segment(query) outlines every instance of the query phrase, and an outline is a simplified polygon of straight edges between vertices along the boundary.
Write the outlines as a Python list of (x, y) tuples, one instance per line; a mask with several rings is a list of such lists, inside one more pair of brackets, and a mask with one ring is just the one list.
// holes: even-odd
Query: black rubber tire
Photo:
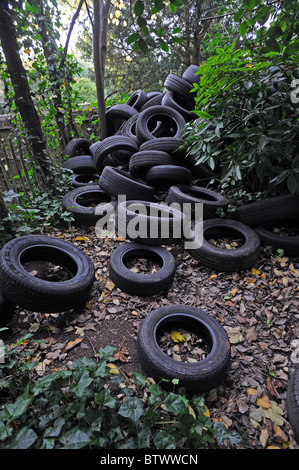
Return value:
[(299, 445), (299, 368), (298, 364), (294, 371), (291, 375), (288, 386), (286, 399), (287, 411), (288, 419), (294, 433), (295, 439)]
[(235, 212), (235, 219), (247, 225), (252, 226), (271, 224), (273, 222), (277, 222), (286, 218), (299, 217), (299, 196), (289, 194), (278, 196), (247, 204), (237, 208)]
[[(122, 156), (124, 159), (124, 163), (128, 163), (131, 155), (139, 150), (138, 146), (134, 140), (128, 137), (119, 135), (108, 137), (99, 143), (94, 153), (93, 160), (96, 171), (99, 175), (101, 173), (104, 167), (104, 162), (105, 158), (110, 154), (116, 155), (115, 154), (116, 151), (122, 151)], [(118, 153), (118, 159), (120, 156)]]
[(140, 111), (140, 110), (144, 104), (149, 100), (145, 91), (141, 89), (139, 89), (132, 93), (126, 102), (126, 104), (131, 106), (134, 108), (138, 111)]
[[(95, 279), (95, 268), (89, 257), (82, 251), (71, 243), (54, 237), (37, 235), (29, 235), (13, 239), (4, 245), (0, 252), (0, 288), (7, 299), (23, 308), (38, 312), (49, 313), (56, 313), (66, 311), (81, 306), (89, 294)], [(23, 268), (24, 262), (40, 260), (56, 263), (66, 268), (71, 273), (71, 279), (60, 282), (54, 282), (34, 277)]]
[[(258, 226), (253, 228), (260, 239), (263, 246), (271, 246), (274, 250), (283, 249), (285, 255), (293, 257), (299, 257), (299, 235), (289, 236), (285, 235), (281, 235), (278, 233), (274, 233), (270, 226)], [(284, 221), (278, 222), (277, 226), (282, 226), (291, 224), (291, 222), (287, 220), (286, 222)], [(299, 226), (298, 221), (294, 221), (294, 226)]]
[(164, 83), (164, 87), (169, 91), (173, 92), (177, 95), (181, 96), (185, 99), (190, 101), (193, 105), (194, 101), (194, 97), (191, 92), (191, 91), (194, 87), (191, 83), (178, 76), (174, 74), (169, 74), (166, 79)]
[[(205, 266), (213, 270), (228, 272), (243, 270), (253, 266), (260, 254), (261, 244), (259, 238), (253, 229), (237, 221), (229, 219), (222, 219), (210, 219), (203, 221), (203, 234), (202, 245), (197, 248), (187, 250), (191, 256)], [(236, 234), (244, 239), (243, 245), (235, 249), (227, 249), (214, 246), (208, 242), (208, 239), (219, 236), (232, 235)]]
[(143, 178), (147, 170), (154, 166), (165, 165), (176, 165), (176, 159), (166, 152), (160, 151), (145, 150), (145, 151), (136, 152), (130, 159), (129, 167), (130, 173), (134, 176), (138, 177)]
[[(132, 243), (124, 243), (114, 250), (109, 261), (109, 272), (111, 280), (123, 291), (133, 295), (148, 297), (167, 290), (171, 287), (176, 271), (176, 263), (172, 254), (164, 248), (160, 247), (153, 247)], [(153, 259), (161, 263), (161, 268), (154, 273), (143, 274), (134, 272), (129, 269), (125, 266), (126, 261), (137, 257)]]
[(136, 128), (136, 123), (138, 116), (138, 114), (136, 114), (126, 121), (121, 128), (121, 135), (127, 137), (128, 137), (137, 143)]
[(72, 138), (67, 144), (63, 152), (65, 157), (71, 158), (75, 156), (82, 155), (92, 155), (91, 151), (90, 150), (91, 142), (86, 139), (82, 138)]
[(180, 138), (168, 137), (160, 137), (155, 139), (151, 139), (141, 144), (140, 151), (146, 151), (150, 150), (163, 151), (172, 154), (176, 157), (182, 158), (186, 156), (186, 150), (182, 148), (185, 143), (184, 139)]
[(99, 179), (99, 175), (95, 173), (93, 174), (89, 174), (86, 173), (82, 174), (75, 174), (71, 175), (71, 179), (72, 185), (73, 187), (77, 188), (88, 185), (98, 185)]
[(116, 134), (120, 130), (123, 123), (129, 119), (135, 114), (138, 113), (137, 109), (127, 104), (116, 104), (118, 105), (111, 106), (106, 112), (107, 136), (112, 136)]
[[(149, 93), (148, 95), (149, 99), (147, 101), (142, 107), (140, 111), (142, 111), (149, 108), (150, 107), (158, 105), (161, 105), (164, 94), (165, 93), (159, 92), (155, 92), (155, 94), (151, 95)], [(149, 96), (150, 95), (150, 98)]]
[[(116, 199), (102, 190), (99, 185), (87, 185), (70, 191), (65, 194), (62, 201), (63, 206), (66, 211), (70, 212), (74, 220), (73, 224), (77, 226), (94, 226), (98, 220), (99, 220), (106, 214), (115, 209), (116, 205)], [(91, 204), (95, 207), (90, 207)]]
[(10, 321), (14, 313), (14, 308), (12, 302), (11, 302), (6, 299), (5, 298), (1, 292), (0, 293), (0, 328), (6, 326)]
[(63, 162), (62, 167), (63, 168), (71, 170), (75, 173), (77, 174), (81, 174), (86, 173), (91, 174), (96, 173), (96, 171), (92, 156), (88, 155), (82, 155), (80, 156), (75, 156)]
[(190, 100), (186, 99), (182, 96), (172, 93), (174, 92), (168, 91), (164, 96), (161, 103), (163, 106), (167, 106), (172, 108), (179, 112), (183, 117), (185, 119), (186, 123), (191, 121), (195, 119), (196, 118), (196, 114), (191, 112), (194, 108), (194, 104), (191, 104)]
[[(139, 145), (148, 140), (160, 137), (172, 137), (177, 138), (181, 136), (186, 123), (183, 117), (175, 109), (161, 105), (152, 106), (140, 112), (136, 124), (136, 134)], [(152, 130), (159, 121), (162, 125), (159, 131), (159, 136), (157, 132)]]
[(162, 165), (151, 167), (145, 174), (144, 180), (155, 187), (159, 186), (169, 187), (176, 184), (180, 183), (187, 184), (191, 184), (192, 180), (192, 175), (190, 171), (186, 168), (178, 165)]
[[(137, 336), (137, 353), (143, 372), (157, 382), (162, 379), (167, 379), (171, 382), (162, 381), (161, 386), (173, 390), (171, 379), (180, 379), (176, 388), (185, 387), (187, 392), (198, 395), (216, 388), (224, 381), (230, 363), (231, 351), (229, 340), (225, 331), (215, 318), (200, 309), (184, 305), (167, 305), (150, 312), (140, 326)], [(170, 357), (161, 350), (158, 343), (158, 338), (165, 327), (172, 327), (176, 330), (181, 327), (185, 329), (189, 327), (197, 333), (207, 345), (209, 353), (204, 360), (193, 363), (179, 362)]]
[[(224, 210), (227, 209), (229, 202), (225, 197), (218, 193), (209, 189), (197, 186), (189, 185), (180, 185), (182, 184), (170, 187), (167, 196), (167, 200), (168, 204), (177, 203), (183, 208), (183, 204), (187, 203), (191, 204), (191, 214), (195, 214), (195, 205), (199, 203), (203, 204), (203, 219), (209, 219), (215, 217), (216, 210), (220, 208)], [(187, 193), (191, 193), (190, 195)]]
[(200, 82), (201, 76), (200, 74), (197, 74), (198, 70), (199, 67), (196, 65), (191, 65), (183, 72), (182, 77), (182, 78), (192, 84)]
[[(175, 244), (181, 242), (184, 237), (184, 233), (186, 224), (186, 219), (183, 213), (175, 207), (170, 207), (164, 204), (157, 203), (138, 200), (123, 201), (118, 206), (116, 211), (115, 224), (116, 230), (120, 236), (141, 244), (154, 246)], [(134, 224), (134, 230), (137, 223), (139, 223), (136, 233), (132, 234), (128, 233), (128, 226)], [(135, 224), (134, 220), (138, 215), (138, 219)]]
[(100, 177), (99, 182), (100, 187), (109, 194), (113, 195), (114, 197), (118, 197), (120, 195), (125, 195), (128, 200), (133, 199), (152, 200), (154, 196), (155, 192), (155, 188), (149, 185), (144, 181), (136, 178), (129, 173), (117, 168), (109, 167), (105, 167)]

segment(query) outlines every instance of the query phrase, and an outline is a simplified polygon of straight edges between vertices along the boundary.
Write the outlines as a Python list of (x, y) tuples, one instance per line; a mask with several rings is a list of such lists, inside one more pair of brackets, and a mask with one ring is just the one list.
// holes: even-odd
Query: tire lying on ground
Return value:
[(137, 111), (141, 111), (140, 110), (144, 104), (148, 101), (148, 97), (145, 91), (141, 89), (139, 89), (132, 93), (126, 102), (126, 104), (131, 106), (137, 110)]
[(90, 150), (91, 142), (86, 139), (82, 138), (74, 138), (69, 141), (66, 146), (64, 150), (64, 156), (71, 158), (78, 155), (92, 155), (92, 153)]
[(14, 312), (14, 308), (12, 302), (11, 302), (4, 298), (4, 297), (0, 291), (0, 327), (3, 327), (8, 324), (12, 317)]
[(186, 223), (185, 217), (183, 213), (175, 208), (162, 204), (145, 201), (131, 200), (122, 202), (118, 205), (116, 213), (115, 222), (116, 229), (120, 237), (123, 237), (134, 241), (134, 242), (152, 246), (165, 245), (181, 242), (183, 237)]
[(265, 199), (260, 201), (254, 202), (238, 207), (235, 212), (235, 219), (249, 226), (266, 225), (288, 218), (299, 217), (299, 196), (287, 194)]
[[(132, 243), (124, 243), (114, 250), (109, 261), (109, 270), (110, 276), (115, 285), (125, 292), (144, 297), (150, 296), (169, 289), (173, 281), (176, 270), (176, 263), (172, 254), (164, 248), (160, 247), (153, 247)], [(131, 271), (126, 265), (129, 261), (138, 258), (144, 258), (158, 262), (162, 266), (159, 270), (153, 273), (147, 273), (143, 274)]]
[[(202, 241), (202, 245), (188, 250), (191, 256), (205, 266), (213, 270), (229, 272), (246, 269), (252, 266), (258, 258), (260, 253), (261, 245), (260, 239), (253, 229), (237, 221), (226, 219), (209, 219), (202, 222), (202, 240), (201, 239), (201, 234), (195, 230), (194, 236), (199, 238), (197, 240), (199, 246)], [(235, 240), (239, 240), (242, 244), (238, 247), (234, 249), (222, 248), (212, 244), (207, 240), (221, 238), (225, 238), (230, 237)]]
[[(270, 246), (275, 250), (279, 249), (283, 249), (286, 255), (295, 257), (299, 257), (299, 235), (282, 235), (278, 230), (278, 233), (274, 233), (275, 226), (258, 226), (253, 228), (260, 239), (263, 246)], [(287, 231), (293, 227), (299, 228), (299, 222), (294, 220), (287, 220), (285, 221), (281, 221), (276, 224), (278, 229), (284, 227)]]
[(155, 192), (155, 189), (144, 181), (134, 177), (130, 174), (120, 169), (109, 167), (105, 167), (100, 177), (99, 182), (100, 187), (109, 194), (113, 195), (114, 197), (118, 197), (120, 195), (125, 195), (127, 199), (133, 199), (152, 200)]
[[(137, 336), (137, 352), (143, 371), (150, 377), (158, 381), (162, 379), (179, 379), (178, 387), (185, 387), (188, 392), (198, 395), (215, 388), (224, 380), (230, 361), (230, 345), (225, 331), (219, 323), (212, 317), (200, 309), (184, 305), (169, 305), (158, 308), (147, 315), (141, 324)], [(163, 352), (159, 345), (159, 337), (167, 330), (172, 329), (176, 331), (180, 328), (196, 332), (206, 345), (209, 353), (203, 360), (190, 363), (177, 361)], [(173, 383), (162, 382), (161, 385), (172, 389)]]
[(295, 440), (299, 445), (299, 366), (297, 366), (292, 374), (288, 385), (286, 401), (288, 418), (295, 436)]
[(218, 193), (209, 189), (197, 186), (189, 185), (184, 185), (180, 184), (175, 186), (170, 187), (168, 192), (167, 197), (168, 204), (177, 203), (183, 208), (183, 204), (191, 204), (191, 214), (194, 215), (195, 211), (195, 204), (203, 204), (203, 218), (206, 219), (213, 218), (218, 208), (221, 208), (225, 210), (228, 206), (228, 201), (225, 197)]
[(63, 196), (62, 204), (65, 210), (71, 213), (71, 214), (74, 219), (74, 225), (79, 226), (90, 225), (94, 225), (106, 214), (114, 212), (116, 205), (116, 199), (101, 189), (99, 185), (87, 185), (68, 192)]
[(88, 155), (81, 155), (79, 156), (75, 156), (63, 162), (62, 167), (63, 168), (71, 170), (75, 173), (77, 174), (81, 174), (85, 173), (92, 174), (96, 173), (96, 169), (93, 160), (92, 156)]
[[(32, 311), (47, 313), (58, 313), (82, 306), (90, 291), (95, 279), (95, 269), (93, 263), (85, 253), (72, 244), (63, 240), (48, 236), (34, 235), (28, 235), (11, 240), (3, 246), (0, 252), (0, 290), (6, 298), (15, 304)], [(68, 279), (57, 282), (39, 278), (27, 272), (25, 268), (27, 263), (51, 263), (56, 266), (62, 267), (67, 274)]]

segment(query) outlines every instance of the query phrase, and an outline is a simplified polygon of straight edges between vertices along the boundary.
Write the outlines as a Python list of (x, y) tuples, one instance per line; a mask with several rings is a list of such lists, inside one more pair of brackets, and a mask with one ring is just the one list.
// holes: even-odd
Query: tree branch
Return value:
[(74, 26), (81, 10), (84, 0), (80, 0), (76, 11), (72, 19), (68, 33), (64, 49), (64, 51), (62, 59), (60, 63), (60, 67), (63, 67), (66, 57), (68, 50), (70, 40)]

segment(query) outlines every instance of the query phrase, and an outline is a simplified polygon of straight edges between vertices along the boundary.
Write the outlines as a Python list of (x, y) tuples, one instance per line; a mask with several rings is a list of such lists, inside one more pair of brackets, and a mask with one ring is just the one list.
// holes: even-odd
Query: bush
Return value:
[(114, 348), (108, 347), (101, 349), (95, 359), (85, 357), (75, 361), (70, 369), (56, 370), (36, 379), (34, 371), (37, 364), (30, 361), (30, 347), (26, 336), (7, 351), (5, 364), (0, 364), (0, 397), (2, 404), (0, 415), (0, 448), (13, 449), (37, 448), (46, 449), (78, 449), (82, 448), (97, 449), (137, 449), (146, 448), (167, 449), (188, 448), (192, 449), (218, 447), (227, 439), (233, 445), (241, 442), (240, 435), (235, 432), (230, 432), (223, 423), (217, 422), (213, 425), (202, 397), (187, 398), (183, 389), (176, 393), (164, 391), (159, 385), (136, 372), (134, 381), (122, 375), (115, 365)]
[(297, 150), (298, 146), (298, 105), (291, 100), (293, 72), (291, 59), (287, 65), (280, 61), (280, 56), (270, 53), (264, 61), (258, 56), (253, 56), (249, 51), (235, 50), (233, 46), (218, 50), (216, 55), (209, 58), (206, 63), (199, 68), (199, 73), (202, 74), (200, 84), (195, 86), (197, 92), (196, 103), (196, 111), (199, 118), (186, 128), (186, 137), (189, 154), (195, 155), (198, 164), (205, 162), (219, 173), (218, 186), (223, 189), (236, 186), (240, 189), (251, 193), (260, 192), (275, 194), (284, 192), (299, 193), (299, 158)]

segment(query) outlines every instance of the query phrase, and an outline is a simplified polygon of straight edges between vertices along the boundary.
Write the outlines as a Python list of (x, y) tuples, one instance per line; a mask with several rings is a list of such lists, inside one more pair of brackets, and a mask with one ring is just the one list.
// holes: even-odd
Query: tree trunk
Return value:
[(55, 109), (55, 118), (59, 134), (59, 140), (62, 151), (63, 150), (70, 138), (67, 133), (64, 121), (64, 116), (61, 93), (60, 91), (63, 81), (63, 70), (61, 67), (57, 68), (58, 50), (54, 39), (49, 36), (47, 29), (47, 17), (44, 8), (43, 1), (39, 0), (40, 11), (37, 20), (39, 26), (39, 30), (42, 40), (42, 45), (46, 61), (51, 84), (53, 99), (53, 105)]
[[(14, 98), (16, 105), (20, 113), (28, 135), (28, 141), (31, 145), (33, 156), (37, 164), (39, 164), (46, 177), (51, 177), (51, 171), (49, 166), (46, 140), (42, 130), (40, 121), (31, 96), (30, 90), (26, 73), (21, 60), (18, 47), (16, 34), (8, 5), (8, 0), (0, 0), (0, 39), (7, 66), (7, 70), (11, 80), (15, 95)], [(52, 183), (49, 179), (49, 185)]]
[(94, 15), (93, 32), (93, 51), (95, 75), (96, 79), (97, 101), (100, 137), (102, 140), (107, 137), (106, 111), (104, 81), (107, 46), (107, 36), (108, 14), (111, 1), (109, 0), (93, 0)]

